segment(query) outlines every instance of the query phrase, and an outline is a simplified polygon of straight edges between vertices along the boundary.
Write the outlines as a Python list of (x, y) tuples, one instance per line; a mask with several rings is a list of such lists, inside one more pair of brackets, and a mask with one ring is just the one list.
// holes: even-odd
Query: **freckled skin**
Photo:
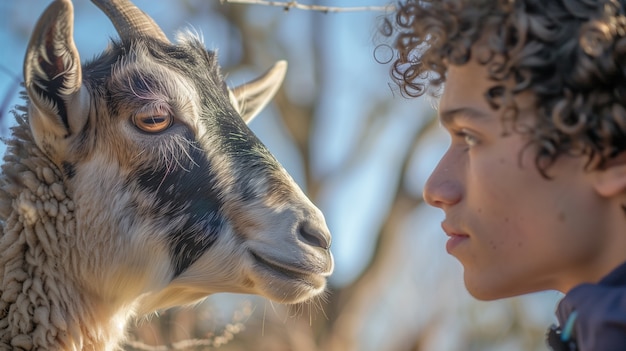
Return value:
[[(585, 170), (586, 158), (563, 156), (549, 170), (550, 180), (541, 176), (534, 164), (535, 149), (528, 147), (525, 136), (516, 132), (504, 134), (498, 111), (490, 109), (483, 95), (493, 84), (488, 80), (486, 70), (476, 62), (471, 61), (465, 65), (449, 67), (444, 91), (440, 101), (439, 112), (468, 108), (483, 112), (484, 118), (472, 118), (462, 114), (449, 121), (442, 120), (452, 139), (449, 148), (428, 180), (424, 190), (424, 197), (429, 204), (442, 209), (446, 215), (444, 226), (456, 233), (467, 235), (468, 239), (455, 246), (450, 252), (464, 265), (464, 279), (470, 293), (480, 299), (490, 300), (537, 291), (555, 289), (564, 292), (581, 283), (597, 281), (626, 259), (626, 241), (623, 237), (623, 218), (618, 199), (600, 196), (594, 185), (599, 172)], [(533, 124), (532, 93), (519, 94), (520, 123)], [(468, 132), (471, 136), (470, 141), (458, 132)]]

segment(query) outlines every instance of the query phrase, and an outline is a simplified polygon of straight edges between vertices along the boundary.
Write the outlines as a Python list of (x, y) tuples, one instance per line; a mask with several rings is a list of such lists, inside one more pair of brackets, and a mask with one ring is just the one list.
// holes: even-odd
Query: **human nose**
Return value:
[(460, 201), (462, 197), (462, 185), (458, 178), (458, 171), (453, 167), (448, 167), (446, 156), (444, 156), (432, 173), (424, 186), (423, 193), (424, 200), (431, 206), (443, 209), (454, 205)]

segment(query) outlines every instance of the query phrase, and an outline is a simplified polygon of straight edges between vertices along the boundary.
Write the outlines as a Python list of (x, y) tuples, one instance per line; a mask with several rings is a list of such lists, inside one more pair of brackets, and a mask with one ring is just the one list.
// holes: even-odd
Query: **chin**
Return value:
[(466, 274), (465, 279), (465, 286), (470, 295), (478, 300), (485, 301), (491, 301), (506, 298), (517, 296), (537, 291), (538, 290), (533, 290), (521, 289), (510, 284), (503, 284), (504, 282), (488, 282), (484, 280), (470, 279), (469, 280)]

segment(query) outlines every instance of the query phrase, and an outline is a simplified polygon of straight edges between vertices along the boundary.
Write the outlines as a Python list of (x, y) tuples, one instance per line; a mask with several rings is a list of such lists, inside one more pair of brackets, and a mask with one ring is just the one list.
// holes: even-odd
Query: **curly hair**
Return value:
[[(531, 142), (538, 146), (535, 163), (543, 175), (559, 156), (565, 154), (587, 155), (599, 167), (626, 149), (626, 29), (625, 4), (622, 0), (405, 0), (400, 3), (392, 18), (386, 18), (384, 34), (393, 37), (396, 55), (391, 68), (391, 77), (399, 86), (404, 95), (414, 97), (436, 92), (445, 81), (447, 65), (463, 65), (472, 57), (486, 67), (495, 85), (483, 94), (492, 108), (502, 108), (502, 118), (511, 120), (515, 129), (528, 134)], [(521, 129), (517, 124), (517, 112), (514, 96), (523, 91), (532, 91), (536, 98), (536, 123), (532, 129)]]

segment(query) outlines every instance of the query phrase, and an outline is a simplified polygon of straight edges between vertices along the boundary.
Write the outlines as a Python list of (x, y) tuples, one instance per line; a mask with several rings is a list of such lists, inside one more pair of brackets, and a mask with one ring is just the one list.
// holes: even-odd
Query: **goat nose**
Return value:
[(326, 250), (330, 249), (331, 243), (331, 236), (329, 231), (327, 227), (325, 226), (309, 220), (307, 220), (300, 224), (298, 231), (299, 238), (305, 243), (309, 245), (314, 247), (318, 247)]

